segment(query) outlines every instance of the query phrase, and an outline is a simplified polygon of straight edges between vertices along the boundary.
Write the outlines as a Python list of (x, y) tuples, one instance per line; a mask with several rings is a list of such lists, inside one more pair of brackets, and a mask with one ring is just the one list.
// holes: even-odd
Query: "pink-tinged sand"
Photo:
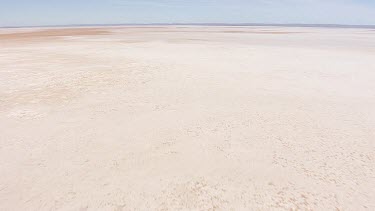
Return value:
[(112, 27), (44, 29), (0, 29), (0, 210), (354, 210), (375, 210), (375, 33), (367, 29), (336, 29), (269, 27)]

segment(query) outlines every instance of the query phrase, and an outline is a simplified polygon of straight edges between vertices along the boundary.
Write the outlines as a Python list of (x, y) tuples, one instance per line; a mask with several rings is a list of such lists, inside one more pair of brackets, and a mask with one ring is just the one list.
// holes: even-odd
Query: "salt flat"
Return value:
[(0, 29), (0, 210), (375, 210), (375, 31), (370, 29), (295, 28), (281, 27), (242, 27), (156, 26), (152, 27), (105, 27), (33, 29)]

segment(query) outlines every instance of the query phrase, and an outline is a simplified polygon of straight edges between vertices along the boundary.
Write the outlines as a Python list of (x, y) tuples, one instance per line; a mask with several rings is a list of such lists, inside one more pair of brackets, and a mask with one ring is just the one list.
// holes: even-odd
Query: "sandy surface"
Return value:
[(0, 210), (356, 210), (375, 210), (375, 31), (367, 29), (338, 29), (259, 27), (125, 27), (58, 29), (0, 29)]

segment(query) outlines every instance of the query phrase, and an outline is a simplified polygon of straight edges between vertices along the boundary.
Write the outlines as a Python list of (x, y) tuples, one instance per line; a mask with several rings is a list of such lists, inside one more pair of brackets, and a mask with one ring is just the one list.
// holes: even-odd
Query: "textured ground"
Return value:
[(354, 210), (375, 210), (375, 31), (368, 29), (339, 29), (252, 27), (131, 27), (56, 29), (0, 29), (0, 210)]

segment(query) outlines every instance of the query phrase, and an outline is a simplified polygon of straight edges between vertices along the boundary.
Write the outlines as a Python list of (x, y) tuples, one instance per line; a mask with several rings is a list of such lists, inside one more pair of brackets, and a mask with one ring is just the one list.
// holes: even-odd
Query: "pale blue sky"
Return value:
[(375, 25), (375, 0), (0, 0), (0, 26), (43, 25), (88, 24), (144, 23), (294, 23), (317, 24), (344, 24)]

